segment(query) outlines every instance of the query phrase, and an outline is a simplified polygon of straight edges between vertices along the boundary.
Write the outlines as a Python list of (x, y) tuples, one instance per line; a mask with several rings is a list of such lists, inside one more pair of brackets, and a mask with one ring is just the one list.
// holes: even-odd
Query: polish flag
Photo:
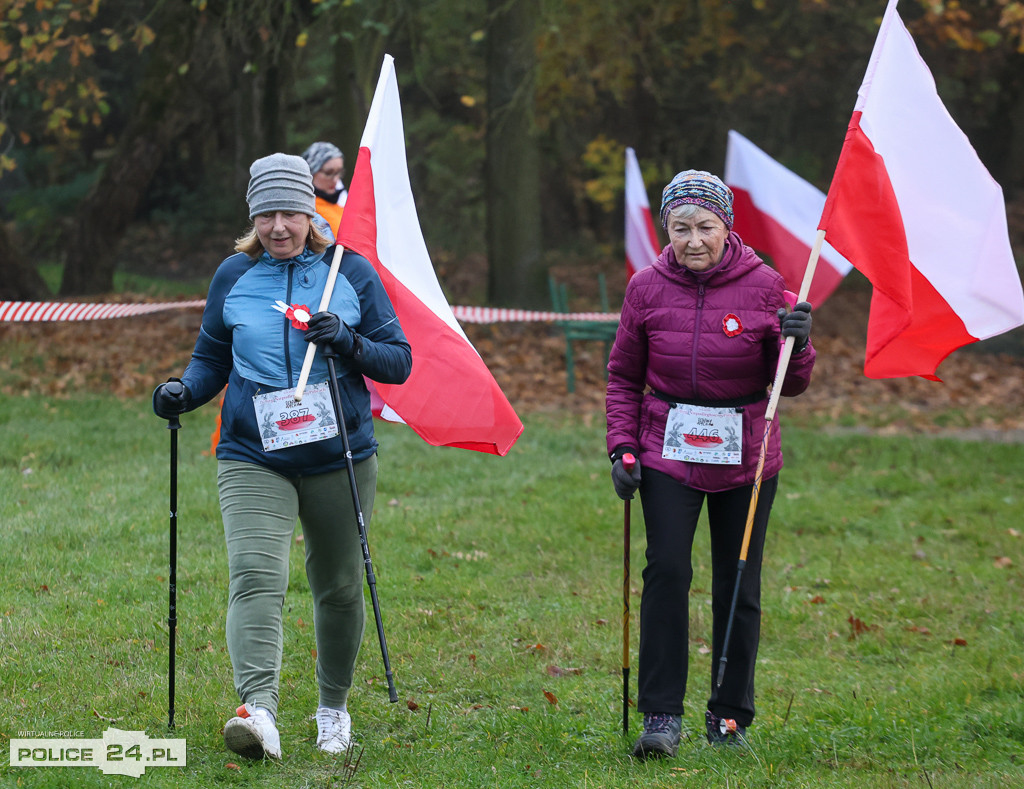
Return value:
[(897, 0), (889, 0), (867, 69), (819, 225), (832, 245), (843, 253), (873, 283), (864, 374), (872, 379), (916, 375), (933, 380), (941, 361), (959, 347), (1003, 333), (1024, 323), (1024, 295), (1010, 246), (1003, 194), (941, 102), (933, 79), (896, 10)]
[[(768, 255), (790, 290), (799, 290), (809, 258), (826, 197), (824, 193), (775, 160), (738, 132), (730, 130), (728, 136), (725, 172), (725, 182), (734, 192), (734, 229), (746, 244)], [(808, 300), (815, 308), (819, 307), (838, 286), (853, 266), (826, 242), (822, 247), (809, 291)]]
[(436, 278), (420, 228), (408, 174), (400, 100), (392, 57), (386, 54), (364, 130), (337, 242), (369, 259), (378, 273), (394, 306), (412, 350), (412, 376), (403, 385), (372, 384), (382, 401), (380, 417), (405, 422), (430, 445), (457, 447), (505, 456), (522, 432), (523, 425), (486, 366), (456, 320)]
[(641, 171), (633, 148), (627, 147), (625, 157), (625, 240), (627, 281), (639, 270), (652, 264), (659, 255), (660, 247), (655, 227), (652, 220), (648, 198)]

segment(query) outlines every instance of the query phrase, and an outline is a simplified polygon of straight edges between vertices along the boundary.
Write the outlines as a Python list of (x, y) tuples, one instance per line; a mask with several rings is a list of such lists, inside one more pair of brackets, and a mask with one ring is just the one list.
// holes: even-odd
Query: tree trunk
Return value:
[(9, 235), (5, 227), (0, 223), (0, 300), (23, 301), (40, 301), (51, 297), (49, 289), (36, 269), (28, 265), (16, 250), (17, 240)]
[[(60, 290), (61, 295), (85, 295), (111, 291), (116, 263), (115, 252), (117, 244), (136, 212), (164, 155), (178, 136), (200, 117), (202, 102), (202, 60), (198, 56), (189, 59), (199, 22), (189, 3), (162, 3), (163, 14), (131, 122), (118, 142), (100, 178), (80, 205), (72, 224), (71, 236), (67, 241), (64, 270)], [(183, 62), (190, 65), (183, 74), (180, 67)]]
[(536, 307), (545, 302), (546, 285), (541, 254), (542, 232), (540, 201), (540, 148), (534, 118), (535, 77), (535, 24), (539, 11), (537, 0), (488, 0), (489, 20), (487, 43), (487, 95), (488, 109), (485, 171), (487, 252), (489, 265), (488, 296), (491, 303), (505, 306)]
[(340, 37), (333, 50), (332, 75), (333, 88), (331, 110), (336, 120), (336, 138), (331, 141), (341, 149), (344, 155), (346, 174), (345, 181), (350, 181), (356, 162), (363, 129), (368, 109), (363, 101), (359, 85), (355, 51), (351, 42)]

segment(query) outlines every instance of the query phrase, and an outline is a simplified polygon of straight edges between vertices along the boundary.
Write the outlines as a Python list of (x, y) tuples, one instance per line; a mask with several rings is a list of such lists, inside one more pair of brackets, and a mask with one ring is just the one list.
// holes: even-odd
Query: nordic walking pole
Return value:
[[(623, 636), (623, 659), (622, 667), (623, 689), (623, 707), (622, 712), (623, 734), (628, 737), (629, 689), (630, 657), (629, 649), (630, 609), (630, 505), (631, 501), (627, 499), (624, 503), (624, 529), (623, 562), (624, 573), (623, 582), (623, 616), (622, 620)], [(625, 453), (622, 457), (623, 467), (627, 472), (631, 472), (635, 465), (636, 460), (632, 453)]]
[[(175, 662), (176, 612), (177, 521), (177, 432), (181, 427), (179, 416), (175, 415), (168, 422), (167, 428), (170, 432), (170, 504), (169, 543), (169, 602), (168, 625), (169, 630), (168, 677), (168, 728), (174, 730)], [(183, 392), (183, 384), (177, 381), (172, 381), (166, 384), (167, 391), (172, 394), (179, 395)]]
[[(394, 683), (376, 588), (376, 582), (369, 550), (366, 529), (357, 484), (347, 430), (345, 423), (340, 392), (336, 375), (335, 362), (336, 355), (329, 345), (324, 345), (324, 351), (329, 371), (329, 385), (342, 441), (361, 545), (367, 581), (369, 587), (388, 688), (390, 702), (394, 703), (398, 701), (398, 695)], [(312, 342), (309, 347), (316, 347)]]
[[(713, 695), (716, 694), (723, 680), (728, 658), (728, 650), (743, 570), (745, 566), (765, 463), (768, 443), (784, 380), (795, 342), (795, 338), (787, 336), (780, 356), (765, 415), (765, 429), (760, 448), (759, 455), (738, 563), (736, 580), (727, 622)], [(797, 299), (797, 303), (806, 301), (817, 264), (825, 234), (825, 230), (818, 230), (810, 255)]]
[[(339, 270), (341, 259), (345, 250), (341, 244), (337, 243), (328, 276), (321, 299), (318, 312), (322, 312), (328, 308)], [(294, 397), (296, 403), (301, 402), (306, 384), (310, 373), (316, 350), (316, 345), (310, 342), (307, 347)]]

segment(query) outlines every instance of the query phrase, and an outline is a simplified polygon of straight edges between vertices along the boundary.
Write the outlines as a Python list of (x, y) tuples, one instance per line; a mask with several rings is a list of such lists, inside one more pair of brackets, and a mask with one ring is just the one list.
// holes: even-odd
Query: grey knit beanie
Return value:
[(312, 175), (318, 173), (325, 163), (331, 159), (339, 157), (344, 159), (344, 155), (340, 149), (330, 142), (318, 141), (309, 146), (303, 153), (302, 157), (308, 164)]
[(257, 160), (250, 167), (250, 180), (246, 196), (250, 219), (260, 214), (278, 211), (302, 213), (313, 216), (315, 212), (315, 200), (309, 166), (302, 157), (281, 153), (276, 153)]

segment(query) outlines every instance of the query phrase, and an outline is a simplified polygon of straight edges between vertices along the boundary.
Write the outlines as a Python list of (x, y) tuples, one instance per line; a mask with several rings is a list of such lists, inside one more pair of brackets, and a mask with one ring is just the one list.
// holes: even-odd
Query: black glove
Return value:
[(175, 418), (187, 409), (191, 401), (191, 393), (187, 386), (175, 379), (157, 386), (153, 395), (153, 411), (160, 418), (170, 420)]
[(780, 320), (782, 337), (795, 337), (794, 351), (799, 352), (805, 349), (809, 341), (812, 322), (811, 312), (812, 308), (811, 304), (807, 302), (799, 302), (788, 313), (785, 308), (780, 308), (777, 314)]
[(341, 356), (350, 357), (354, 355), (356, 344), (355, 333), (335, 314), (327, 311), (322, 311), (312, 315), (308, 322), (308, 327), (305, 333), (305, 340), (319, 345), (329, 344)]
[(611, 473), (612, 479), (616, 494), (623, 500), (633, 499), (633, 494), (639, 486), (641, 481), (641, 468), (639, 460), (635, 459), (632, 471), (627, 471), (621, 457), (614, 461)]

